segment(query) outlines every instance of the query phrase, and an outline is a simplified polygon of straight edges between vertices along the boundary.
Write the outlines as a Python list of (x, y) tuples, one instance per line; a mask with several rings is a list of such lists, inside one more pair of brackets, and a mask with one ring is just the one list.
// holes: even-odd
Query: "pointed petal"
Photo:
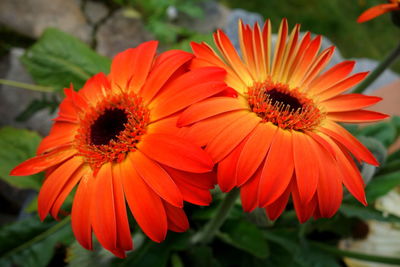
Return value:
[(82, 157), (73, 157), (62, 164), (47, 177), (44, 182), (39, 193), (38, 200), (38, 209), (39, 215), (41, 220), (43, 220), (49, 212), (58, 195), (59, 195), (63, 187), (74, 173), (83, 163)]
[(71, 191), (75, 186), (81, 179), (83, 176), (87, 176), (90, 175), (90, 169), (88, 165), (83, 165), (70, 177), (55, 200), (50, 212), (53, 217), (57, 220), (58, 220), (58, 213), (62, 205), (66, 198), (70, 193)]
[(243, 116), (244, 113), (240, 111), (233, 111), (231, 112), (223, 113), (198, 122), (186, 129), (182, 137), (191, 142), (201, 147), (206, 145), (210, 142), (221, 132), (227, 127), (239, 118)]
[(104, 91), (110, 89), (111, 87), (110, 83), (107, 77), (104, 73), (99, 73), (88, 79), (82, 89), (79, 92), (88, 102), (90, 106), (95, 106), (97, 102), (101, 100), (104, 95)]
[(91, 250), (92, 248), (92, 238), (91, 217), (92, 208), (91, 210), (92, 203), (93, 185), (94, 179), (91, 174), (83, 176), (80, 182), (74, 198), (71, 215), (71, 223), (72, 229), (77, 240), (84, 248)]
[(198, 173), (193, 173), (181, 171), (171, 168), (167, 166), (162, 166), (168, 173), (174, 181), (178, 180), (183, 183), (192, 185), (192, 186), (207, 190), (214, 188), (214, 185), (216, 180), (215, 173), (213, 172), (197, 174)]
[(244, 184), (240, 187), (240, 193), (242, 205), (243, 210), (246, 212), (250, 212), (254, 210), (257, 207), (259, 200), (258, 194), (259, 190), (259, 185), (262, 171), (262, 167), (260, 167), (250, 179)]
[(356, 111), (336, 112), (331, 112), (327, 114), (328, 118), (334, 121), (341, 122), (353, 123), (370, 122), (374, 122), (382, 120), (388, 117), (388, 115), (373, 111), (365, 110), (354, 110)]
[(340, 94), (351, 89), (354, 86), (361, 82), (368, 74), (368, 72), (361, 72), (363, 73), (358, 73), (351, 76), (331, 86), (319, 93), (316, 97), (321, 101), (327, 100)]
[(292, 178), (294, 168), (293, 160), (292, 137), (291, 132), (278, 128), (274, 139), (271, 144), (271, 146), (266, 158), (261, 177), (259, 189), (259, 206), (266, 206), (272, 203), (284, 193)]
[(370, 20), (383, 14), (387, 13), (391, 11), (398, 10), (400, 9), (398, 4), (396, 3), (390, 3), (386, 4), (381, 4), (370, 8), (365, 11), (358, 17), (357, 21), (358, 23), (362, 23)]
[(23, 176), (35, 174), (45, 170), (62, 162), (70, 158), (78, 152), (69, 145), (57, 148), (50, 152), (42, 155), (31, 158), (25, 161), (17, 166), (11, 171), (10, 175), (17, 176)]
[(274, 202), (269, 205), (265, 207), (265, 210), (267, 215), (270, 220), (276, 220), (282, 213), (284, 211), (289, 199), (290, 194), (291, 190), (291, 186), (288, 186), (284, 193)]
[(202, 173), (211, 171), (213, 167), (213, 162), (207, 153), (200, 148), (194, 145), (182, 138), (177, 136), (164, 134), (150, 134), (145, 136), (138, 146), (138, 149), (150, 158), (168, 166), (181, 170), (196, 173)]
[(300, 200), (299, 194), (297, 186), (297, 183), (293, 182), (291, 186), (292, 196), (293, 203), (295, 208), (296, 214), (300, 223), (303, 223), (309, 220), (314, 213), (315, 215), (315, 211), (317, 207), (317, 194), (315, 194), (313, 198), (309, 203), (305, 204)]
[(189, 227), (189, 223), (186, 215), (182, 208), (178, 208), (171, 205), (165, 202), (163, 202), (165, 210), (167, 215), (168, 225), (168, 229), (169, 229), (175, 232), (185, 232)]
[(156, 242), (160, 242), (164, 240), (167, 232), (167, 218), (163, 204), (160, 198), (143, 180), (135, 170), (132, 164), (128, 153), (128, 158), (116, 166), (120, 169), (119, 170), (122, 181), (126, 199), (136, 221), (146, 235), (154, 241)]
[(305, 134), (297, 131), (292, 131), (293, 140), (294, 164), (297, 186), (298, 191), (301, 202), (305, 204), (309, 202), (312, 198), (317, 188), (318, 178), (319, 172), (318, 167), (315, 163), (316, 153), (315, 155), (314, 148), (319, 145), (313, 140)]
[(177, 123), (179, 127), (186, 126), (195, 122), (206, 119), (213, 116), (223, 113), (236, 110), (242, 110), (249, 109), (245, 99), (239, 96), (238, 98), (224, 97), (214, 97), (200, 102), (192, 105), (182, 112), (179, 118)]
[(344, 128), (336, 123), (332, 122), (327, 124), (320, 128), (320, 131), (331, 137), (344, 146), (358, 159), (375, 166), (377, 166), (380, 164), (378, 162), (370, 151)]
[(115, 56), (112, 62), (110, 74), (110, 80), (114, 81), (122, 90), (130, 89), (136, 92), (139, 90), (144, 83), (150, 71), (156, 52), (158, 44), (158, 41), (149, 41), (144, 43), (143, 43), (135, 48), (128, 49), (120, 53)]
[(335, 214), (339, 208), (342, 201), (343, 196), (342, 181), (343, 178), (333, 157), (324, 149), (316, 149), (317, 157), (319, 164), (319, 177), (317, 191), (319, 210), (322, 217), (329, 218)]
[(250, 136), (248, 140), (245, 144), (241, 153), (238, 159), (237, 166), (236, 174), (234, 173), (236, 177), (237, 185), (239, 186), (246, 182), (255, 172), (263, 161), (269, 149), (273, 139), (277, 130), (277, 127), (270, 123), (259, 123)]
[(355, 64), (355, 61), (345, 61), (340, 63), (339, 63), (334, 66), (312, 81), (309, 87), (308, 91), (311, 93), (318, 94), (323, 91), (331, 87), (341, 81), (349, 75), (353, 69)]
[(173, 74), (180, 67), (194, 57), (189, 53), (177, 50), (172, 50), (163, 53), (160, 57), (164, 55), (163, 60), (158, 60), (154, 65), (145, 83), (140, 91), (140, 95), (142, 96), (146, 103), (149, 103)]
[(241, 115), (237, 120), (233, 122), (224, 129), (212, 140), (210, 142), (206, 148), (206, 150), (210, 155), (213, 158), (214, 162), (219, 162), (233, 150), (259, 123), (261, 119), (254, 114), (249, 112), (243, 111)]
[(347, 94), (345, 95), (340, 95), (329, 99), (321, 103), (325, 108), (329, 112), (336, 112), (351, 111), (361, 109), (373, 105), (382, 100), (381, 97), (372, 96), (368, 96), (360, 94)]
[(288, 24), (286, 19), (284, 17), (281, 22), (278, 34), (273, 61), (272, 66), (272, 78), (275, 82), (276, 81), (281, 70), (281, 67), (283, 59), (284, 51), (286, 46), (286, 42), (288, 31)]
[(243, 139), (239, 145), (234, 148), (232, 152), (221, 161), (219, 163), (217, 170), (217, 178), (218, 184), (220, 188), (223, 192), (228, 192), (237, 185), (236, 174), (238, 159), (242, 150), (244, 146), (248, 140), (248, 138)]
[(112, 250), (117, 248), (117, 236), (116, 213), (114, 200), (113, 181), (111, 163), (104, 163), (94, 178), (94, 187), (92, 205), (93, 212), (92, 217), (93, 230), (98, 240), (105, 249)]
[(51, 129), (49, 135), (43, 139), (39, 146), (37, 150), (37, 155), (44, 154), (42, 153), (48, 152), (57, 147), (63, 146), (69, 144), (70, 144), (74, 141), (76, 133), (79, 127), (77, 124), (64, 122), (55, 122)]
[(116, 164), (120, 164), (118, 163), (112, 165), (113, 190), (114, 200), (116, 222), (117, 236), (117, 247), (126, 250), (131, 250), (133, 247), (132, 239), (129, 225), (126, 207), (126, 203), (125, 199), (123, 186), (122, 179), (119, 168)]
[(178, 188), (167, 172), (158, 164), (154, 161), (149, 158), (139, 151), (134, 151), (136, 152), (132, 152), (129, 158), (132, 162), (133, 166), (137, 172), (147, 184), (151, 188), (162, 198), (166, 201), (175, 206), (179, 207), (183, 207), (183, 201), (182, 196)]

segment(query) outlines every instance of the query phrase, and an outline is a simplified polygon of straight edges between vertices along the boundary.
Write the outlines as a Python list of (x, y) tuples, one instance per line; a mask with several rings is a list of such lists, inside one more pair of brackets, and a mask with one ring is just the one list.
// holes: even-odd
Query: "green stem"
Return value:
[(374, 262), (399, 265), (400, 263), (400, 258), (388, 257), (375, 255), (365, 254), (357, 252), (338, 249), (338, 248), (328, 245), (317, 242), (310, 242), (313, 246), (318, 247), (318, 248), (331, 254), (343, 257), (347, 257), (362, 260)]
[(35, 243), (45, 239), (62, 228), (70, 222), (71, 218), (72, 217), (68, 216), (47, 230), (33, 238), (17, 247), (10, 250), (10, 251), (0, 257), (5, 258), (17, 252), (27, 248), (31, 246)]
[(398, 46), (372, 71), (362, 83), (358, 85), (354, 91), (351, 93), (362, 93), (366, 90), (368, 86), (374, 82), (382, 73), (384, 70), (391, 66), (400, 55), (400, 41), (398, 45)]
[(44, 92), (54, 92), (54, 89), (50, 87), (44, 86), (34, 85), (20, 82), (9, 80), (4, 79), (0, 79), (0, 84), (6, 85), (19, 88), (35, 91)]
[(205, 226), (200, 232), (193, 236), (192, 240), (192, 244), (206, 244), (211, 242), (219, 229), (223, 224), (232, 208), (239, 195), (239, 189), (234, 189), (227, 194), (219, 206), (217, 211), (215, 215)]

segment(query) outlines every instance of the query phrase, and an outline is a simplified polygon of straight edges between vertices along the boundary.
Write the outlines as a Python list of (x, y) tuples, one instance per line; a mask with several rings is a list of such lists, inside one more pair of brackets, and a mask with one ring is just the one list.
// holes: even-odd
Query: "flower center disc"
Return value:
[(255, 83), (248, 91), (248, 102), (252, 111), (256, 113), (261, 118), (263, 122), (270, 122), (279, 127), (284, 129), (288, 129), (300, 131), (311, 130), (318, 125), (324, 115), (315, 105), (313, 101), (307, 97), (297, 89), (291, 89), (286, 85), (267, 81), (263, 83)]
[(81, 115), (80, 128), (75, 138), (79, 153), (92, 168), (96, 172), (105, 162), (120, 162), (124, 160), (127, 153), (136, 150), (136, 146), (141, 139), (141, 136), (146, 132), (146, 128), (149, 121), (149, 113), (148, 109), (144, 107), (141, 98), (132, 93), (106, 97)]
[(97, 119), (91, 126), (90, 133), (91, 131), (90, 140), (91, 145), (107, 145), (110, 141), (115, 139), (121, 131), (125, 130), (125, 124), (128, 120), (128, 117), (124, 110), (118, 109), (106, 109), (104, 114), (100, 115)]

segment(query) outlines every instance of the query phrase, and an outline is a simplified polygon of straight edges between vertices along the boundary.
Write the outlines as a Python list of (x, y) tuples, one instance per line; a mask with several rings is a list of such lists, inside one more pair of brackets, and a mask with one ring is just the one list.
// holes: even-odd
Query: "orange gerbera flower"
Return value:
[(400, 0), (389, 0), (387, 4), (381, 4), (370, 8), (365, 11), (358, 17), (357, 21), (358, 23), (362, 23), (370, 20), (383, 14), (394, 11), (400, 11)]
[(114, 58), (109, 76), (99, 73), (86, 82), (82, 90), (76, 92), (72, 89), (65, 89), (66, 97), (60, 105), (59, 115), (56, 119), (49, 136), (43, 139), (37, 151), (37, 156), (22, 163), (12, 171), (12, 175), (29, 175), (46, 170), (46, 178), (39, 194), (38, 201), (39, 215), (42, 220), (50, 213), (53, 217), (57, 218), (60, 207), (71, 190), (79, 183), (73, 203), (72, 212), (72, 226), (74, 234), (82, 246), (88, 249), (92, 249), (92, 230), (101, 244), (119, 257), (124, 257), (126, 250), (133, 249), (125, 204), (125, 198), (137, 223), (152, 240), (160, 243), (164, 238), (168, 229), (179, 232), (184, 231), (188, 228), (188, 220), (182, 208), (184, 200), (199, 205), (207, 205), (211, 200), (209, 189), (213, 187), (215, 178), (209, 173), (213, 167), (213, 161), (202, 149), (175, 135), (176, 128), (177, 112), (194, 102), (218, 93), (226, 88), (224, 81), (225, 71), (219, 68), (211, 67), (188, 71), (188, 62), (193, 58), (192, 54), (176, 50), (166, 52), (156, 57), (157, 42), (151, 41), (119, 54)]
[(220, 188), (226, 192), (235, 187), (240, 187), (242, 204), (245, 211), (252, 211), (256, 206), (265, 207), (270, 219), (276, 219), (284, 209), (291, 193), (300, 222), (304, 222), (312, 216), (319, 217), (330, 217), (338, 210), (342, 199), (342, 182), (360, 202), (366, 205), (363, 180), (350, 154), (359, 160), (374, 165), (379, 165), (372, 154), (337, 122), (369, 122), (384, 119), (386, 115), (362, 109), (381, 100), (382, 98), (357, 94), (341, 94), (363, 79), (368, 73), (359, 73), (349, 76), (354, 66), (354, 61), (345, 61), (320, 74), (329, 61), (334, 51), (334, 46), (318, 53), (321, 42), (321, 35), (312, 39), (308, 31), (300, 40), (299, 35), (300, 26), (296, 25), (288, 37), (288, 22), (284, 19), (281, 24), (273, 58), (271, 56), (271, 24), (268, 20), (261, 31), (257, 23), (253, 29), (239, 22), (239, 36), (242, 60), (226, 35), (220, 30), (214, 34), (214, 40), (222, 57), (218, 56), (207, 44), (191, 44), (196, 57), (191, 65), (193, 69), (206, 66), (216, 66), (224, 68), (227, 72), (226, 83), (237, 92), (237, 97), (212, 97), (193, 105), (183, 112), (178, 121), (179, 126), (191, 126), (187, 135), (200, 145), (207, 145), (206, 150), (218, 164), (217, 177)]

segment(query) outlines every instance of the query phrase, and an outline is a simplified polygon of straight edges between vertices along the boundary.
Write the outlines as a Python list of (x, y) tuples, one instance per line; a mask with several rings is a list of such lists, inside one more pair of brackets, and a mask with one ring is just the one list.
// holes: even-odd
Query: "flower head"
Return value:
[(400, 11), (400, 0), (389, 0), (387, 4), (380, 4), (376, 6), (370, 8), (365, 11), (358, 17), (357, 21), (358, 23), (362, 23), (368, 21), (386, 13), (394, 11)]
[[(167, 229), (180, 232), (188, 229), (188, 221), (182, 208), (184, 200), (199, 205), (207, 205), (211, 200), (209, 189), (213, 187), (214, 179), (210, 172), (214, 166), (211, 158), (199, 147), (195, 146), (177, 135), (176, 121), (178, 112), (195, 101), (203, 99), (226, 89), (224, 81), (225, 71), (219, 68), (211, 67), (188, 71), (188, 64), (192, 58), (192, 54), (176, 50), (169, 51), (156, 56), (157, 42), (151, 41), (119, 54), (114, 58), (109, 76), (99, 73), (89, 80), (78, 93), (71, 88), (65, 90), (66, 97), (60, 105), (59, 113), (49, 135), (43, 139), (37, 151), (37, 156), (22, 163), (12, 171), (12, 175), (29, 175), (46, 170), (46, 178), (40, 191), (38, 201), (39, 216), (43, 220), (49, 212), (56, 219), (61, 206), (68, 194), (78, 184), (72, 207), (72, 226), (74, 234), (82, 246), (88, 249), (92, 249), (92, 230), (101, 244), (118, 256), (123, 257), (126, 250), (132, 249), (132, 243), (125, 204), (126, 200), (136, 221), (143, 231), (154, 241), (161, 242), (165, 237)], [(192, 94), (191, 98), (187, 99), (185, 94)], [(208, 90), (196, 90), (206, 86)]]
[(313, 215), (317, 217), (330, 217), (338, 210), (342, 199), (342, 183), (361, 203), (366, 204), (363, 181), (351, 155), (359, 161), (379, 165), (373, 155), (355, 138), (336, 122), (369, 122), (384, 119), (386, 115), (362, 109), (382, 100), (377, 97), (343, 93), (363, 79), (368, 73), (360, 73), (349, 75), (353, 68), (355, 62), (345, 61), (320, 74), (334, 53), (334, 47), (328, 48), (320, 53), (321, 35), (312, 39), (309, 32), (300, 38), (298, 24), (289, 35), (287, 21), (283, 20), (280, 27), (274, 54), (271, 56), (271, 25), (268, 20), (262, 29), (256, 23), (253, 29), (239, 22), (239, 37), (242, 57), (240, 57), (225, 34), (219, 30), (214, 35), (214, 39), (220, 53), (220, 56), (206, 44), (191, 44), (196, 57), (191, 65), (193, 69), (208, 66), (219, 66), (227, 71), (226, 83), (236, 91), (236, 96), (231, 97), (221, 96), (208, 98), (193, 105), (183, 112), (178, 121), (179, 126), (190, 126), (187, 136), (200, 145), (206, 146), (206, 150), (218, 165), (217, 177), (220, 188), (224, 191), (229, 191), (234, 187), (240, 187), (242, 204), (245, 211), (250, 211), (259, 206), (265, 208), (270, 219), (276, 219), (284, 209), (291, 194), (300, 221), (306, 221)]

